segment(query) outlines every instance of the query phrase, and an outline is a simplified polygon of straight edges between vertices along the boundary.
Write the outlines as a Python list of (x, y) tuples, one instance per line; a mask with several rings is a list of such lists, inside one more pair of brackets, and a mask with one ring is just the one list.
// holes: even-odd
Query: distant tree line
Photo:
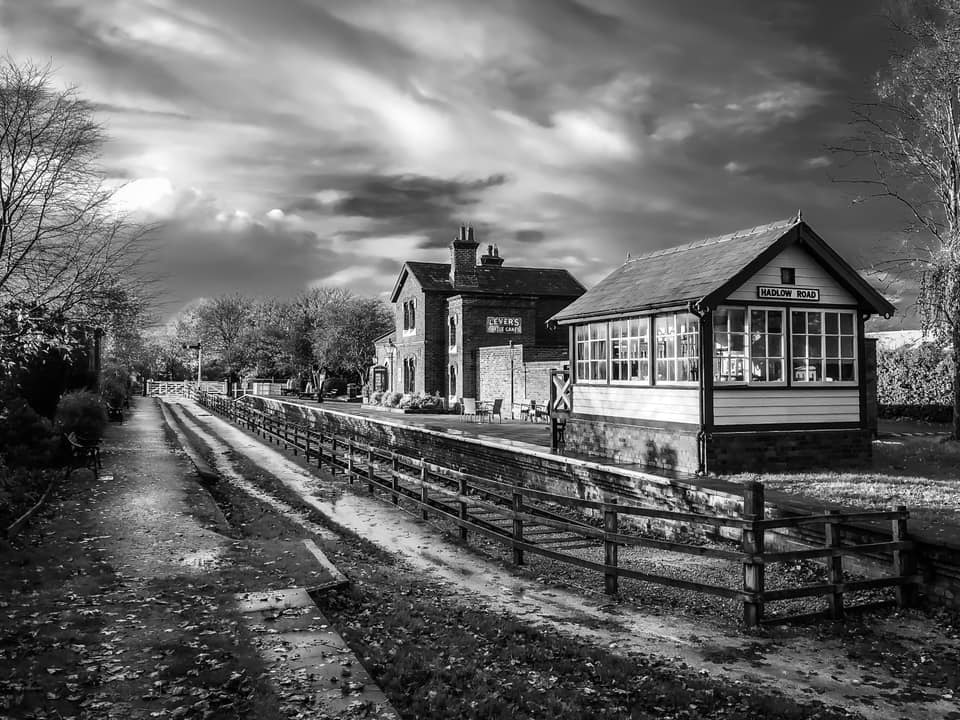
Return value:
[(241, 377), (249, 376), (283, 378), (302, 377), (313, 368), (326, 368), (330, 376), (340, 376), (352, 381), (363, 381), (367, 370), (374, 360), (374, 340), (392, 328), (393, 320), (389, 307), (381, 299), (359, 296), (340, 288), (314, 288), (289, 299), (255, 298), (239, 294), (230, 294), (196, 301), (185, 308), (161, 328), (146, 332), (141, 338), (125, 338), (130, 346), (109, 348), (115, 356), (126, 355), (128, 363), (147, 378), (188, 379), (196, 376), (197, 350), (189, 347), (198, 343), (202, 345), (202, 374), (204, 379), (215, 380), (232, 376)]

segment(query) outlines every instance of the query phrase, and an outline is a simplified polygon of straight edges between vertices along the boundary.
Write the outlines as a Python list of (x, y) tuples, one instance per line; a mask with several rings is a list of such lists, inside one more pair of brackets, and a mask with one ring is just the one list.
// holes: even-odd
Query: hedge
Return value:
[(880, 415), (886, 417), (907, 417), (937, 422), (947, 422), (952, 418), (953, 398), (953, 353), (933, 343), (924, 343), (916, 347), (903, 347), (892, 349), (877, 348), (877, 398)]

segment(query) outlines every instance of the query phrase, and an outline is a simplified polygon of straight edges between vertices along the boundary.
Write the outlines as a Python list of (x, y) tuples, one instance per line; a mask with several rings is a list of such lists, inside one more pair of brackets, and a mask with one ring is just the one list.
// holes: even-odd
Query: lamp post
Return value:
[(199, 390), (201, 381), (202, 359), (202, 342), (198, 342), (195, 344), (184, 344), (181, 346), (185, 349), (196, 349), (197, 351), (198, 362), (197, 379), (197, 386)]
[(509, 343), (510, 365), (510, 413), (511, 419), (513, 419), (514, 407), (514, 349), (513, 351), (514, 341), (510, 339)]

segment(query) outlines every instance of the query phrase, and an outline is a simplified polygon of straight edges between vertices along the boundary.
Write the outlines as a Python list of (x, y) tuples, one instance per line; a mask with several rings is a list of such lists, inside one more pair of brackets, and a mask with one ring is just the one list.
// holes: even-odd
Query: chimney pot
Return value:
[(498, 246), (494, 245), (493, 248), (492, 254), (496, 257), (499, 257), (499, 253)]
[(467, 228), (467, 238), (468, 242), (474, 242), (474, 230), (471, 226)]

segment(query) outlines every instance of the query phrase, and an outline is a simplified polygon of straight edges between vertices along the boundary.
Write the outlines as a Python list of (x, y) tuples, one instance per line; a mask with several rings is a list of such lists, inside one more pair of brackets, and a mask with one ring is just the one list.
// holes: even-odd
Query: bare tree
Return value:
[(905, 45), (895, 53), (876, 81), (876, 101), (858, 105), (854, 111), (858, 133), (847, 146), (838, 149), (870, 163), (872, 172), (866, 178), (846, 181), (866, 184), (870, 189), (869, 197), (893, 198), (907, 210), (910, 233), (901, 253), (890, 263), (895, 271), (912, 275), (920, 284), (918, 303), (923, 330), (954, 345), (954, 393), (953, 438), (960, 441), (960, 362), (956, 362), (960, 346), (960, 0), (915, 0), (894, 5), (890, 17)]
[(105, 137), (89, 103), (80, 98), (76, 88), (56, 89), (50, 67), (16, 63), (8, 57), (0, 62), (0, 307), (17, 314), (18, 322), (10, 322), (1, 343), (15, 343), (17, 332), (30, 332), (38, 319), (107, 325), (112, 317), (120, 316), (129, 302), (141, 304), (144, 296), (142, 240), (148, 229), (124, 216), (112, 201), (115, 192), (105, 185), (97, 163)]

